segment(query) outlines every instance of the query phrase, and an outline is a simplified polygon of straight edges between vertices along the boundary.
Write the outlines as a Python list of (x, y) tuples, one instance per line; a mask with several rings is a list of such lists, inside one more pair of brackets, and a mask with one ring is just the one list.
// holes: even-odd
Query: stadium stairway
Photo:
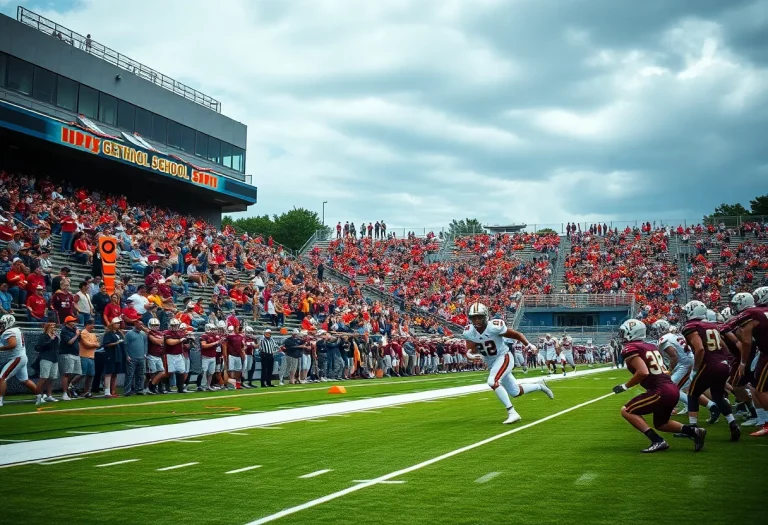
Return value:
[[(720, 245), (717, 245), (708, 251), (707, 256), (708, 261), (712, 263), (716, 272), (721, 273), (726, 273), (732, 270), (722, 260), (720, 254)], [(751, 235), (743, 237), (736, 235), (730, 237), (728, 244), (729, 249), (736, 255), (739, 245), (747, 241), (751, 241), (754, 244), (768, 245), (768, 240), (764, 239), (759, 239)], [(721, 307), (727, 307), (730, 299), (730, 286), (726, 284), (720, 288), (721, 298)], [(756, 287), (765, 280), (768, 272), (757, 270), (753, 272), (753, 279), (754, 287)], [(695, 244), (693, 238), (691, 244)]]

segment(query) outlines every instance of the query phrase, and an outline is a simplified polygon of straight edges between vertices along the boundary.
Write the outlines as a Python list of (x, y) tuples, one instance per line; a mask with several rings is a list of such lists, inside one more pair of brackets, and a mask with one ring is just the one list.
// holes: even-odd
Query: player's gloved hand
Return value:
[(619, 385), (618, 385), (613, 388), (613, 392), (616, 394), (619, 394), (627, 390), (627, 387), (623, 384)]

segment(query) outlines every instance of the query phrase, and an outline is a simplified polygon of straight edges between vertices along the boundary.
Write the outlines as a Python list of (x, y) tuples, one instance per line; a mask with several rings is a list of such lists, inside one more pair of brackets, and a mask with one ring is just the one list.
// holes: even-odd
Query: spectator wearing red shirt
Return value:
[(11, 268), (6, 274), (6, 278), (9, 288), (9, 292), (19, 307), (23, 307), (26, 303), (27, 293), (27, 280), (23, 270), (22, 261), (18, 257), (13, 259), (13, 262)]
[(36, 269), (31, 273), (27, 277), (27, 288), (28, 296), (34, 294), (39, 285), (44, 291), (46, 287), (45, 277), (42, 267), (38, 265)]
[(30, 320), (38, 322), (47, 322), (46, 314), (48, 306), (48, 302), (43, 295), (44, 290), (43, 286), (38, 285), (34, 293), (28, 296), (26, 303), (26, 307)]
[(72, 251), (72, 245), (74, 234), (77, 228), (76, 221), (77, 216), (73, 213), (67, 211), (61, 218), (60, 222), (61, 224), (61, 251), (68, 252)]

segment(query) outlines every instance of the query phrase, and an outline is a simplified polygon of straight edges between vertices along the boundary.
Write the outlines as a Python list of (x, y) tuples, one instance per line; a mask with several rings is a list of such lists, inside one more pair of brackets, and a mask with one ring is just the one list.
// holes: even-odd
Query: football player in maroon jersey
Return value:
[[(739, 323), (740, 331), (739, 337), (742, 348), (748, 348), (754, 338), (759, 354), (758, 360), (753, 374), (754, 380), (751, 391), (753, 396), (759, 406), (764, 410), (768, 407), (768, 306), (753, 306), (756, 299), (749, 293), (739, 293), (734, 296), (732, 302), (741, 315)], [(756, 437), (768, 436), (768, 423), (764, 423), (760, 429), (750, 435)], [(742, 374), (749, 364), (742, 360), (739, 369)], [(765, 302), (760, 287), (756, 292), (761, 303)]]
[(646, 325), (639, 320), (631, 319), (620, 325), (620, 334), (623, 344), (621, 355), (627, 368), (633, 375), (629, 381), (613, 388), (614, 393), (619, 394), (638, 384), (645, 388), (646, 392), (635, 397), (622, 407), (621, 414), (628, 422), (651, 441), (651, 445), (641, 452), (650, 453), (667, 450), (670, 445), (647, 424), (643, 416), (649, 414), (653, 414), (653, 426), (660, 431), (671, 433), (681, 433), (694, 440), (694, 451), (700, 451), (704, 445), (706, 430), (690, 425), (685, 425), (670, 419), (679, 398), (679, 390), (666, 371), (662, 356), (654, 344), (644, 342), (646, 335)]
[(691, 374), (691, 382), (688, 399), (689, 403), (688, 409), (689, 421), (690, 425), (697, 425), (698, 421), (699, 398), (706, 390), (710, 391), (712, 401), (717, 405), (729, 424), (731, 436), (731, 441), (738, 441), (741, 434), (739, 426), (735, 421), (730, 404), (724, 397), (726, 383), (730, 374), (729, 355), (720, 333), (716, 322), (706, 321), (707, 307), (700, 301), (693, 300), (684, 306), (684, 310), (687, 320), (682, 332), (694, 354), (694, 365)]

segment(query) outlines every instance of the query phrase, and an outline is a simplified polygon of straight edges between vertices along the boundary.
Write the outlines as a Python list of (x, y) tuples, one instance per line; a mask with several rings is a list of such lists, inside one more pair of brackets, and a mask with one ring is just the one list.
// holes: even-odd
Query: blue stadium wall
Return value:
[(604, 326), (609, 325), (618, 326), (627, 316), (629, 312), (627, 309), (623, 309), (592, 311), (546, 311), (532, 312), (527, 309), (524, 313), (525, 325), (536, 326), (562, 326), (558, 322), (558, 317), (562, 317), (566, 319), (570, 317), (591, 316), (592, 323), (574, 324), (570, 326), (581, 326), (585, 325), (594, 326)]

